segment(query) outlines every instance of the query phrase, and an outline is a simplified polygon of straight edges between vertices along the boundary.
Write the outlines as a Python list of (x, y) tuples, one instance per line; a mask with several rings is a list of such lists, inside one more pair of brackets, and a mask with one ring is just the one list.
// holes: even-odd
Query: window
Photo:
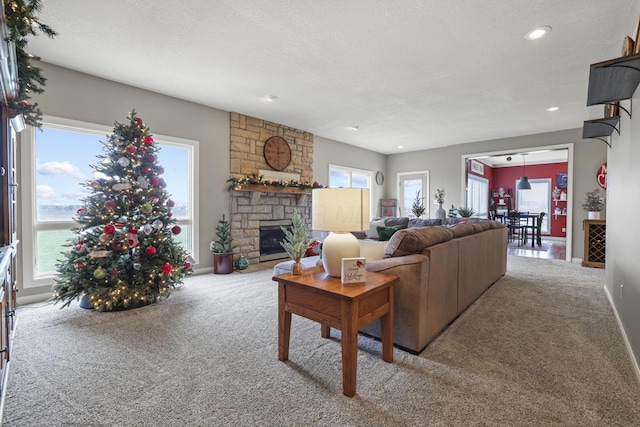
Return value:
[[(333, 165), (329, 165), (329, 182), (328, 187), (334, 188), (338, 187), (353, 188), (367, 188), (371, 190), (371, 184), (374, 172), (344, 167)], [(372, 211), (373, 201), (370, 199), (370, 214)], [(370, 192), (370, 198), (371, 196), (371, 191)]]
[(488, 218), (488, 201), (489, 197), (488, 180), (485, 178), (470, 174), (468, 175), (467, 192), (467, 199), (466, 204), (468, 208), (472, 208), (475, 212), (473, 216), (481, 218)]
[[(112, 133), (112, 128), (60, 119), (46, 118), (41, 131), (31, 128), (25, 132), (21, 142), (24, 148), (22, 170), (23, 191), (21, 195), (23, 202), (23, 252), (25, 261), (31, 259), (32, 263), (24, 262), (23, 281), (25, 287), (45, 286), (51, 283), (56, 271), (56, 264), (66, 250), (67, 239), (76, 235), (70, 230), (79, 225), (73, 221), (73, 217), (82, 204), (81, 200), (89, 194), (82, 183), (93, 177), (94, 172), (91, 166), (100, 162), (99, 156), (103, 154), (102, 141), (107, 141), (105, 135)], [(154, 133), (154, 139), (159, 146), (158, 162), (164, 169), (163, 177), (167, 184), (166, 190), (175, 204), (171, 212), (183, 231), (174, 238), (196, 259), (197, 242), (194, 234), (195, 214), (195, 167), (194, 160), (197, 156), (198, 142), (160, 136)]]
[[(531, 190), (517, 190), (516, 207), (518, 211), (539, 214), (537, 213), (546, 212), (542, 224), (541, 232), (547, 234), (550, 232), (549, 223), (551, 192), (551, 179), (529, 179), (531, 186)], [(516, 189), (519, 180), (516, 180)]]

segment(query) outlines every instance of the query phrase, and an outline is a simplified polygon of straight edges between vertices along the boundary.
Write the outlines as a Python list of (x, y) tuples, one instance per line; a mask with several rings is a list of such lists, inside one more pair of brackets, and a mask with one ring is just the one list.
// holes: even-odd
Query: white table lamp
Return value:
[(369, 229), (369, 189), (349, 188), (323, 188), (312, 190), (312, 226), (314, 230), (331, 232), (324, 240), (322, 246), (322, 259), (325, 272), (331, 277), (341, 277), (342, 258), (358, 257), (361, 253), (357, 238), (350, 232), (355, 231), (361, 231)]

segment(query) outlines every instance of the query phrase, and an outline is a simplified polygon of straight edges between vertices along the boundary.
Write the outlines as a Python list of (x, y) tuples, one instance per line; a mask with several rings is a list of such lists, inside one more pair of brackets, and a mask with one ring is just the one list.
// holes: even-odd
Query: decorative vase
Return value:
[(301, 257), (297, 257), (299, 258), (294, 259), (294, 263), (291, 270), (291, 273), (297, 275), (302, 274), (304, 270), (304, 266), (301, 262)]
[(599, 220), (600, 218), (600, 211), (588, 211), (588, 219), (593, 220)]
[(446, 212), (442, 207), (442, 203), (438, 203), (438, 209), (436, 209), (435, 213), (435, 217), (436, 219), (440, 219), (442, 220), (446, 218)]

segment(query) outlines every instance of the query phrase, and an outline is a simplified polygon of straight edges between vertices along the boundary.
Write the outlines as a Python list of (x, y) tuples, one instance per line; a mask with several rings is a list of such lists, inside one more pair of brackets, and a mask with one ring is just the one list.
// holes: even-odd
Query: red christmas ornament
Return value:
[(156, 177), (152, 177), (150, 180), (150, 184), (153, 186), (158, 186), (160, 184), (160, 180)]
[(83, 263), (79, 263), (77, 264), (76, 265), (76, 269), (81, 269), (85, 267), (85, 264)]
[(175, 202), (173, 200), (169, 199), (166, 204), (168, 208), (169, 206), (170, 208), (175, 206)]
[(188, 270), (189, 269), (191, 268), (191, 263), (189, 262), (185, 262), (184, 264), (184, 268)]
[(115, 222), (114, 226), (115, 226), (116, 229), (122, 229), (124, 227), (124, 223), (120, 222)]
[(167, 263), (165, 263), (162, 267), (162, 269), (163, 273), (168, 274), (172, 271), (173, 268), (171, 264)]
[(143, 122), (142, 120), (143, 119), (135, 117), (137, 118), (134, 118), (134, 122), (138, 125), (140, 126), (144, 123)]
[(181, 230), (181, 227), (177, 225), (175, 225), (171, 230), (173, 234), (178, 235), (176, 234), (180, 234)]
[(155, 155), (151, 154), (148, 154), (146, 157), (146, 159), (148, 163), (152, 163), (155, 162), (156, 158)]
[(86, 209), (82, 207), (78, 209), (76, 213), (79, 214), (83, 213), (87, 210)]
[(135, 146), (131, 144), (130, 144), (125, 147), (125, 151), (129, 154), (135, 154), (137, 150)]
[(153, 145), (154, 141), (152, 137), (146, 136), (143, 139), (144, 146), (145, 145), (149, 146)]
[(31, 106), (27, 101), (23, 100), (19, 102), (22, 106), (27, 107)]
[(111, 224), (108, 224), (104, 226), (103, 232), (106, 234), (114, 234), (115, 230), (115, 226)]
[(173, 213), (172, 212), (168, 212), (167, 215), (168, 217), (172, 217), (173, 215)]
[(109, 210), (113, 210), (116, 206), (116, 202), (113, 200), (106, 200), (104, 204), (105, 208)]
[(114, 242), (112, 246), (114, 250), (119, 251), (124, 250), (124, 243), (122, 242)]
[(150, 169), (150, 168), (145, 166), (144, 168), (143, 166), (141, 170), (143, 174), (145, 174), (149, 173)]
[(145, 253), (149, 256), (153, 256), (157, 252), (155, 247), (151, 246), (148, 246), (145, 251)]

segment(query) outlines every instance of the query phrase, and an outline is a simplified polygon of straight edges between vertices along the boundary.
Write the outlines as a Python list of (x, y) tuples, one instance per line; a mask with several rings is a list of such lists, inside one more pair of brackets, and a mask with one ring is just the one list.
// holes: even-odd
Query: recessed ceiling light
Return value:
[(351, 129), (355, 131), (358, 131), (360, 129), (359, 126), (355, 125), (356, 126), (352, 126)]
[(554, 106), (552, 107), (546, 108), (546, 111), (549, 112), (553, 112), (559, 110), (559, 107), (558, 106)]
[(405, 147), (402, 145), (398, 145), (397, 147), (398, 149), (402, 149)]
[(272, 95), (266, 95), (265, 98), (267, 101), (272, 102), (276, 100), (277, 98), (278, 100), (278, 96)]
[(537, 40), (545, 36), (551, 31), (551, 27), (547, 26), (541, 26), (543, 27), (538, 27), (533, 29), (525, 34), (524, 37), (527, 40)]

